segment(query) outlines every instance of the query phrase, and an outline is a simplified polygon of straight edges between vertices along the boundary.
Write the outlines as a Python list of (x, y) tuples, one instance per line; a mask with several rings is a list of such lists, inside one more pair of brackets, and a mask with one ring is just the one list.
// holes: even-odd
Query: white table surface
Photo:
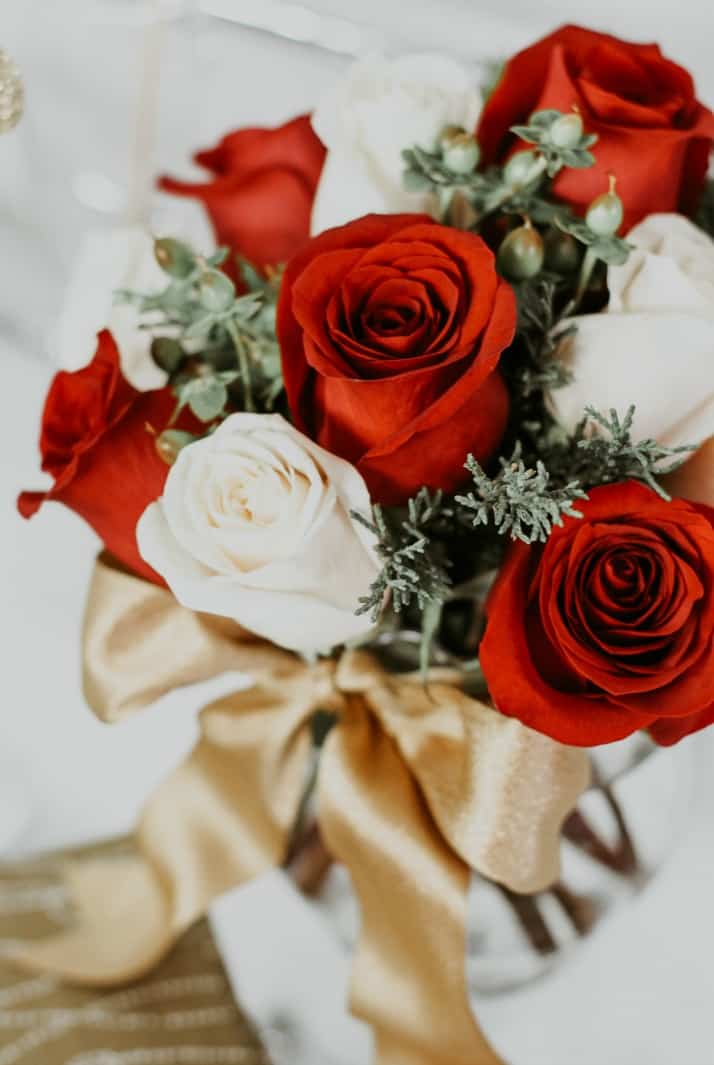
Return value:
[[(4, 649), (0, 679), (0, 823), (10, 807), (29, 815), (14, 849), (37, 850), (128, 830), (146, 794), (191, 744), (195, 729), (194, 710), (202, 702), (194, 692), (174, 697), (120, 726), (101, 726), (85, 707), (79, 687), (79, 626), (85, 590), (95, 548), (94, 536), (73, 515), (54, 504), (27, 524), (13, 510), (17, 490), (37, 485), (35, 440), (40, 409), (50, 369), (18, 354), (0, 340), (0, 360), (5, 388), (0, 455), (0, 588), (0, 645)], [(484, 1003), (480, 1013), (485, 1026), (514, 1065), (714, 1065), (712, 989), (714, 982), (714, 775), (712, 771), (714, 734), (693, 741), (696, 793), (690, 826), (673, 857), (643, 896), (620, 912), (555, 975), (520, 993)]]

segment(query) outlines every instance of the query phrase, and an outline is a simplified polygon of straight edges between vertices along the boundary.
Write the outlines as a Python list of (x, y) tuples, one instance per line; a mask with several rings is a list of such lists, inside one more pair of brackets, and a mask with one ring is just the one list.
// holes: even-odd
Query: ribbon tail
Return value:
[(181, 606), (169, 591), (126, 572), (105, 552), (97, 559), (88, 594), (83, 627), (83, 685), (87, 702), (101, 720), (114, 723), (147, 706), (174, 689), (207, 680), (226, 672), (246, 672), (256, 679), (272, 676), (276, 671), (294, 668), (294, 657), (251, 635), (228, 620), (195, 613)]
[(303, 727), (315, 704), (309, 677), (298, 667), (285, 695), (284, 680), (234, 694), (207, 707), (202, 714), (202, 738), (186, 761), (161, 785), (146, 806), (138, 832), (138, 855), (117, 859), (92, 860), (69, 868), (69, 886), (78, 907), (78, 923), (58, 936), (16, 947), (10, 958), (27, 969), (53, 974), (79, 985), (112, 986), (138, 978), (153, 967), (220, 894), (256, 876), (282, 861), (306, 781), (311, 743), (308, 729)]
[(328, 848), (349, 870), (361, 908), (361, 933), (354, 965), (351, 998), (352, 1011), (374, 1028), (377, 1065), (504, 1065), (482, 1034), (470, 1005), (466, 978), (467, 902), (470, 875), (468, 867), (447, 844), (431, 816), (415, 780), (393, 741), (359, 698), (351, 698), (339, 727), (331, 732), (322, 755), (319, 788), (321, 826)]

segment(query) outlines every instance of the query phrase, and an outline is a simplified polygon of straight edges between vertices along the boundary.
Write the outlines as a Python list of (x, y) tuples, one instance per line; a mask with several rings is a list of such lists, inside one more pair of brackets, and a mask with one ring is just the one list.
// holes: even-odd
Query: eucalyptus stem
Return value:
[(540, 155), (533, 163), (530, 170), (526, 175), (520, 187), (526, 187), (532, 184), (538, 179), (540, 178), (547, 168), (547, 160), (544, 155)]
[(502, 191), (491, 204), (489, 210), (492, 213), (498, 210), (518, 193), (532, 185), (539, 180), (546, 170), (547, 166), (547, 161), (545, 157), (540, 155), (533, 163), (530, 169), (522, 180), (510, 187)]
[(253, 395), (251, 370), (249, 357), (244, 342), (234, 321), (229, 318), (225, 324), (237, 355), (244, 391), (244, 401), (245, 411), (254, 412), (256, 408)]
[(567, 309), (568, 314), (578, 309), (590, 282), (595, 267), (598, 261), (598, 257), (591, 247), (587, 247), (582, 263), (576, 292), (574, 297)]

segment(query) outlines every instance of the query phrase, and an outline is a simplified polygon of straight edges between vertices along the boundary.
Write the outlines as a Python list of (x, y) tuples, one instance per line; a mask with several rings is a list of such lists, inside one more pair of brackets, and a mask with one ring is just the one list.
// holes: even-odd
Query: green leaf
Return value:
[(595, 158), (589, 151), (577, 149), (559, 149), (559, 153), (562, 164), (568, 167), (577, 169), (586, 168), (593, 166), (595, 162)]
[(627, 262), (631, 246), (619, 238), (614, 237), (602, 239), (594, 242), (591, 246), (594, 253), (597, 257), (608, 265), (619, 266)]
[(182, 405), (188, 405), (195, 416), (200, 420), (206, 422), (212, 421), (223, 413), (228, 398), (226, 385), (219, 374), (215, 376), (194, 378), (182, 386), (179, 397)]
[(194, 254), (189, 246), (173, 238), (161, 238), (154, 241), (154, 255), (158, 264), (164, 272), (175, 278), (184, 279), (192, 273), (196, 266), (196, 260)]
[(210, 267), (221, 267), (226, 260), (231, 250), (226, 246), (221, 246), (210, 256), (205, 260)]
[(223, 272), (213, 269), (209, 269), (204, 272), (199, 279), (199, 298), (202, 305), (206, 310), (212, 313), (218, 313), (226, 311), (235, 300), (236, 293), (234, 284)]
[(510, 132), (511, 132), (521, 139), (531, 143), (539, 143), (543, 137), (539, 130), (535, 130), (529, 126), (518, 125), (510, 127)]
[(425, 174), (420, 171), (412, 169), (406, 169), (403, 174), (403, 183), (406, 191), (417, 192), (427, 191), (431, 187), (431, 183)]
[(529, 125), (544, 128), (549, 128), (556, 121), (562, 117), (562, 112), (555, 109), (543, 109), (533, 113), (529, 119)]

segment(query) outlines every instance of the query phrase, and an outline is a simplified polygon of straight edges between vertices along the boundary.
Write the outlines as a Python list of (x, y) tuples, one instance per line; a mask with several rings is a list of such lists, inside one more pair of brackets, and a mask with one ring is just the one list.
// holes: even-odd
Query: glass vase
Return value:
[[(519, 895), (476, 874), (472, 879), (466, 970), (475, 1011), (484, 996), (503, 996), (554, 970), (621, 905), (644, 889), (666, 859), (686, 821), (692, 797), (691, 746), (659, 749), (643, 734), (592, 752), (593, 782), (562, 827), (561, 878), (547, 890), (534, 895)], [(227, 895), (213, 910), (213, 925), (238, 1001), (253, 1019), (275, 1065), (369, 1065), (372, 1039), (367, 1027), (350, 1016), (347, 1009), (351, 960), (359, 928), (358, 906), (346, 870), (333, 862), (321, 839), (317, 820), (308, 820), (283, 869)]]

